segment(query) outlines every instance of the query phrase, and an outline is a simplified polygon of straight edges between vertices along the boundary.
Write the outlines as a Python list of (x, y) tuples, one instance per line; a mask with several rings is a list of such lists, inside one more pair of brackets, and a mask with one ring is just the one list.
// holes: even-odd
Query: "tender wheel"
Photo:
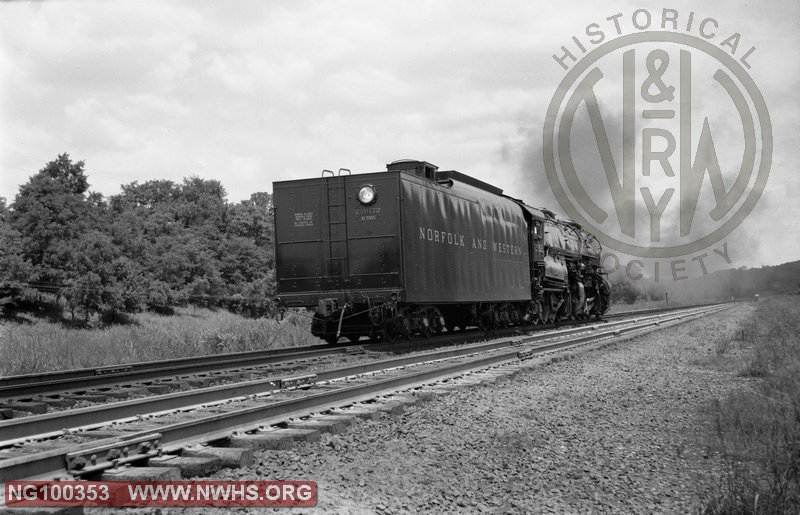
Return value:
[(380, 336), (383, 341), (391, 343), (396, 341), (396, 335), (392, 329), (388, 326), (383, 328)]
[(433, 329), (428, 325), (426, 325), (422, 324), (420, 328), (420, 335), (424, 338), (430, 338), (434, 333)]
[(385, 341), (390, 343), (394, 342), (401, 336), (403, 331), (397, 322), (393, 320), (389, 320), (384, 323), (381, 334), (381, 338)]
[(446, 327), (447, 322), (444, 318), (442, 314), (438, 309), (434, 308), (435, 309), (430, 310), (428, 319), (431, 323), (432, 329), (435, 334), (440, 334)]

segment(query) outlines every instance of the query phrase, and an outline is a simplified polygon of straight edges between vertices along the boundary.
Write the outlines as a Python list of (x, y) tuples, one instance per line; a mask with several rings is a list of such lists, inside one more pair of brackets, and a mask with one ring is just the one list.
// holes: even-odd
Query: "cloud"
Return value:
[(87, 99), (83, 99), (69, 105), (64, 108), (67, 120), (67, 127), (71, 136), (70, 143), (81, 148), (86, 148), (91, 146), (108, 147), (118, 151), (128, 151), (135, 147), (137, 140), (135, 129), (126, 125), (113, 115), (104, 104), (93, 97)]
[[(551, 56), (588, 26), (620, 11), (628, 17), (639, 5), (629, 1), (612, 7), (589, 2), (568, 5), (509, 0), (491, 3), (417, 0), (390, 3), (359, 0), (344, 1), (237, 1), (234, 7), (222, 2), (16, 2), (0, 4), (0, 136), (11, 145), (0, 149), (0, 195), (13, 197), (18, 185), (62, 151), (86, 161), (92, 187), (106, 194), (117, 193), (121, 183), (152, 178), (178, 180), (191, 174), (222, 180), (232, 200), (246, 199), (255, 191), (270, 191), (272, 181), (316, 176), (322, 168), (374, 171), (396, 158), (420, 158), (476, 176), (534, 204), (558, 208), (544, 176), (541, 153), (543, 115), (564, 72)], [(796, 63), (787, 59), (800, 40), (792, 25), (800, 8), (790, 1), (762, 7), (715, 2), (701, 5), (679, 0), (677, 10), (718, 17), (722, 29), (743, 32), (742, 45), (753, 44), (752, 72), (773, 113), (776, 141), (775, 167), (766, 193), (776, 205), (785, 188), (800, 188), (800, 179), (791, 172), (797, 159), (798, 109), (793, 99), (800, 73)], [(574, 144), (585, 152), (581, 166), (593, 159), (587, 134), (576, 134)], [(729, 126), (714, 123), (715, 137), (728, 138)], [(605, 178), (601, 174), (587, 181), (588, 187), (603, 186)], [(789, 207), (786, 218), (797, 217), (799, 208)], [(616, 123), (610, 103), (607, 124)], [(752, 215), (765, 221), (768, 215), (760, 210)], [(782, 256), (792, 252), (782, 244)]]

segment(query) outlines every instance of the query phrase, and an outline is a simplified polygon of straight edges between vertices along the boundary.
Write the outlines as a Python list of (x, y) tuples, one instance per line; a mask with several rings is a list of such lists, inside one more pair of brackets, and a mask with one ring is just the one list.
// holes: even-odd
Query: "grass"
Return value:
[(168, 316), (151, 313), (133, 314), (131, 324), (113, 326), (103, 329), (76, 329), (40, 319), (28, 324), (11, 322), (0, 325), (0, 376), (24, 374), (78, 368), (95, 367), (128, 363), (242, 351), (318, 344), (323, 343), (310, 334), (310, 318), (301, 313), (287, 313), (286, 319), (247, 319), (223, 310), (215, 311), (205, 309), (181, 308), (173, 315)]
[(704, 509), (707, 514), (763, 514), (800, 512), (800, 297), (794, 296), (768, 297), (758, 304), (751, 318), (743, 322), (737, 342), (718, 342), (715, 349), (714, 366), (728, 370), (734, 369), (741, 377), (750, 379), (750, 388), (733, 392), (728, 397), (717, 402), (712, 414), (716, 423), (715, 445), (726, 459), (727, 470), (718, 495), (708, 501)]
[[(213, 310), (198, 308), (177, 308), (174, 315), (162, 315), (153, 313), (125, 314), (126, 325), (110, 325), (104, 328), (75, 328), (56, 322), (61, 315), (60, 311), (49, 317), (26, 317), (0, 324), (0, 376), (25, 374), (79, 368), (87, 368), (166, 359), (242, 351), (319, 344), (323, 342), (310, 334), (310, 315), (303, 313), (288, 313), (285, 320), (263, 319), (247, 319), (224, 310)], [(663, 306), (663, 302), (642, 302), (631, 305), (618, 303), (611, 307), (611, 311), (625, 311)]]

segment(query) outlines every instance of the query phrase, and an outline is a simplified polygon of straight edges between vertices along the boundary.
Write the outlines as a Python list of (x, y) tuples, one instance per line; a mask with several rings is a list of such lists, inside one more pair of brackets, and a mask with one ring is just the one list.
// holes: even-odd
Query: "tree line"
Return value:
[(121, 187), (121, 193), (109, 197), (90, 191), (84, 161), (73, 162), (68, 153), (60, 155), (22, 185), (12, 203), (0, 197), (0, 308), (7, 317), (31, 310), (60, 318), (66, 307), (69, 320), (83, 323), (146, 310), (168, 313), (176, 306), (195, 305), (224, 308), (249, 316), (262, 316), (270, 312), (275, 290), (272, 197), (268, 192), (253, 193), (249, 200), (233, 203), (227, 201), (225, 189), (219, 181), (190, 177), (179, 183), (167, 180), (136, 181)]
[(694, 303), (735, 299), (744, 300), (753, 300), (756, 295), (789, 294), (800, 294), (800, 260), (773, 266), (763, 266), (756, 268), (741, 267), (720, 270), (687, 280), (672, 280), (669, 276), (660, 282), (644, 276), (636, 280), (630, 279), (621, 267), (609, 276), (613, 302), (631, 304), (640, 300), (665, 301), (667, 294), (671, 302)]

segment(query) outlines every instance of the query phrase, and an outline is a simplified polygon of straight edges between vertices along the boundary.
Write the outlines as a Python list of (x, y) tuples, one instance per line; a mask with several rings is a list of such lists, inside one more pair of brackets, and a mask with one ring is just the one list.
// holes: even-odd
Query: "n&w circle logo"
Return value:
[(758, 201), (769, 175), (772, 151), (771, 123), (763, 97), (747, 71), (755, 48), (744, 44), (741, 33), (723, 33), (714, 17), (702, 19), (691, 14), (681, 17), (677, 11), (666, 9), (655, 15), (641, 8), (627, 18), (617, 15), (586, 26), (586, 38), (575, 37), (552, 58), (567, 72), (553, 96), (546, 115), (543, 139), (545, 168), (552, 191), (569, 217), (597, 235), (605, 246), (630, 255), (651, 258), (670, 258), (699, 251), (721, 240), (742, 222)]

